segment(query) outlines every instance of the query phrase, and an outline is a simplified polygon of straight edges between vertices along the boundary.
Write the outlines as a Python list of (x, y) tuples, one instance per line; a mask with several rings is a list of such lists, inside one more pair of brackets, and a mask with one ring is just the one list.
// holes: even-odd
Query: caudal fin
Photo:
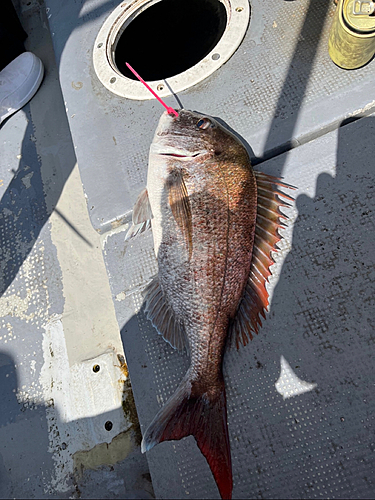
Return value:
[(230, 448), (227, 424), (225, 389), (223, 380), (214, 390), (209, 389), (203, 393), (198, 385), (186, 376), (174, 394), (157, 414), (143, 436), (142, 445), (142, 453), (151, 449), (157, 444), (167, 440), (177, 440), (190, 435), (194, 436), (201, 451), (205, 457), (215, 478), (222, 499), (230, 499), (232, 495), (232, 474)]

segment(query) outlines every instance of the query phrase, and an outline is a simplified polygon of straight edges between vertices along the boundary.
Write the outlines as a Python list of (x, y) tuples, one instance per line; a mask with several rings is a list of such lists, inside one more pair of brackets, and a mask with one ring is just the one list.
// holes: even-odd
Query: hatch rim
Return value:
[[(118, 70), (114, 60), (114, 55), (118, 41), (129, 24), (145, 10), (164, 0), (125, 0), (110, 14), (103, 24), (95, 40), (93, 51), (93, 63), (95, 72), (101, 83), (111, 92), (121, 97), (136, 100), (149, 100), (154, 98), (150, 92), (139, 82), (126, 77)], [(250, 20), (250, 5), (248, 0), (218, 0), (225, 6), (227, 17), (227, 23), (222, 37), (210, 53), (195, 65), (183, 72), (171, 77), (147, 82), (154, 91), (161, 97), (166, 97), (174, 93), (180, 92), (195, 85), (208, 77), (230, 59), (241, 43), (246, 33)]]

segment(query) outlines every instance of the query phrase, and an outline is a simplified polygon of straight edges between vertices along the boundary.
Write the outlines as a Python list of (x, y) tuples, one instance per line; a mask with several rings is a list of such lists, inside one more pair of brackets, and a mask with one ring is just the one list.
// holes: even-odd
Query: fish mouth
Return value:
[(154, 155), (169, 158), (176, 158), (182, 161), (197, 158), (202, 156), (207, 155), (208, 151), (204, 148), (198, 146), (195, 150), (194, 146), (190, 150), (186, 148), (182, 147), (178, 147), (167, 144), (163, 144), (153, 143), (150, 148), (150, 153)]
[(205, 153), (199, 152), (191, 154), (183, 154), (167, 152), (168, 153), (157, 153), (161, 156), (173, 157), (180, 158), (194, 158), (200, 156)]

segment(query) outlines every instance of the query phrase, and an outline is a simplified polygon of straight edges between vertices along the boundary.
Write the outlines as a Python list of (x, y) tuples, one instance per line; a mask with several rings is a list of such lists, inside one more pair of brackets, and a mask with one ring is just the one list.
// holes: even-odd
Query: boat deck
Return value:
[[(138, 439), (182, 378), (190, 362), (164, 342), (144, 316), (142, 290), (157, 270), (150, 231), (129, 242), (124, 241), (134, 202), (146, 182), (148, 149), (163, 108), (154, 100), (134, 102), (111, 93), (97, 80), (92, 63), (92, 48), (101, 25), (119, 2), (111, 0), (22, 1), (20, 7), (23, 23), (29, 35), (27, 47), (43, 59), (47, 74), (35, 98), (1, 127), (0, 204), (1, 267), (0, 326), (0, 366), (2, 411), (0, 417), (0, 497), (167, 498), (220, 498), (213, 477), (193, 438), (163, 443), (142, 456)], [(177, 94), (184, 107), (221, 118), (244, 139), (255, 168), (296, 186), (294, 205), (284, 211), (290, 217), (269, 282), (271, 305), (259, 335), (247, 347), (226, 352), (225, 371), (234, 486), (232, 498), (374, 498), (375, 462), (374, 341), (375, 254), (374, 249), (375, 123), (375, 61), (356, 71), (345, 71), (332, 64), (326, 47), (335, 6), (330, 0), (278, 0), (267, 7), (262, 0), (252, 0), (250, 25), (242, 44), (227, 63), (200, 84)], [(174, 96), (164, 99), (169, 106), (178, 107)], [(173, 44), (173, 29), (168, 41)]]

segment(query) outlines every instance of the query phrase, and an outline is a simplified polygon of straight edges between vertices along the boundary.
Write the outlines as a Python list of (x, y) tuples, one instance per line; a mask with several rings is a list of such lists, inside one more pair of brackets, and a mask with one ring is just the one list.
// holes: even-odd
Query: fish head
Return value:
[(206, 162), (212, 159), (219, 161), (234, 163), (247, 161), (248, 163), (249, 159), (246, 149), (239, 139), (212, 117), (204, 114), (183, 109), (178, 111), (178, 117), (164, 112), (160, 119), (150, 150), (150, 155), (164, 156), (173, 158), (178, 161), (185, 162), (194, 159), (195, 162)]

